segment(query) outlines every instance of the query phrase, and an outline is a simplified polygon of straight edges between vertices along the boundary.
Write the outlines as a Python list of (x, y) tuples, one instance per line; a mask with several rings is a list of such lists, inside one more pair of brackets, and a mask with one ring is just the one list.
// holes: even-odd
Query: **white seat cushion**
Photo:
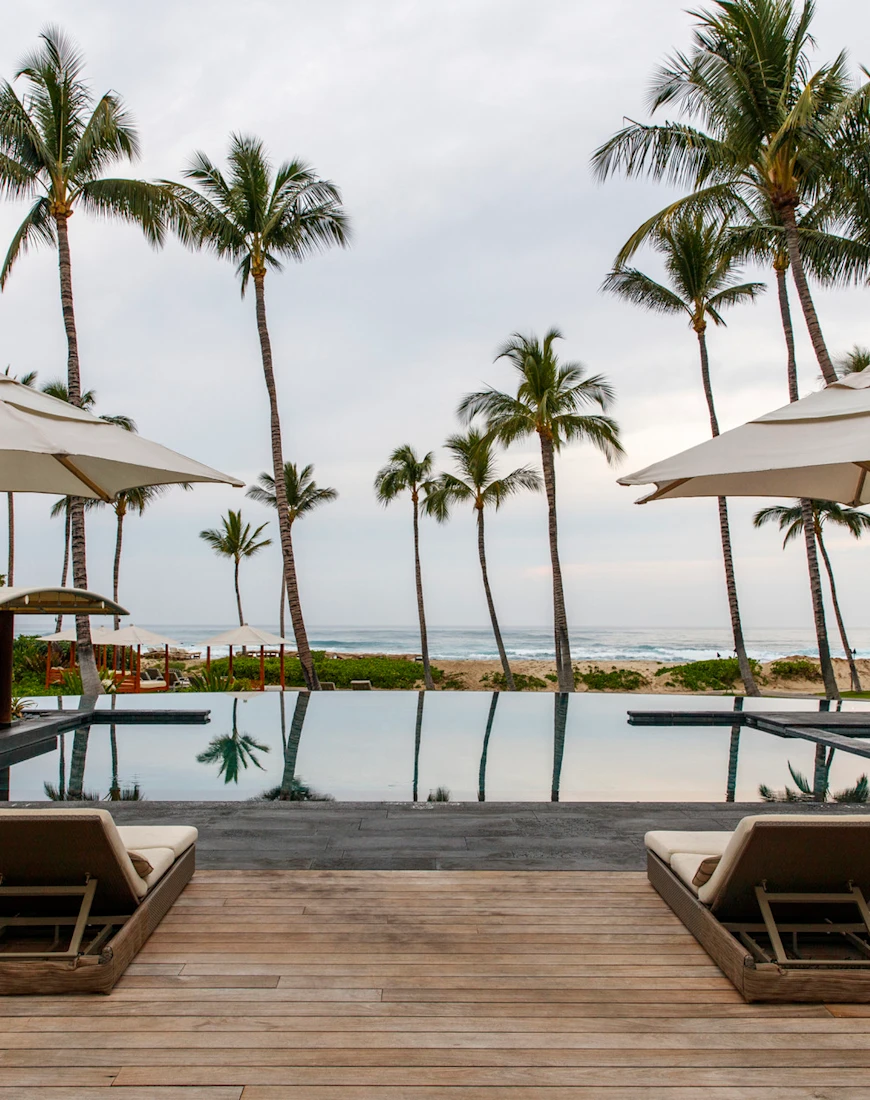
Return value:
[(723, 855), (733, 835), (731, 831), (701, 831), (697, 832), (679, 831), (652, 831), (646, 833), (644, 840), (646, 847), (668, 864), (673, 866), (672, 859), (675, 853), (696, 854), (700, 856)]
[(198, 835), (197, 829), (189, 826), (119, 826), (117, 830), (126, 849), (140, 851), (151, 848), (171, 848), (175, 859), (196, 842)]
[(149, 893), (175, 861), (176, 857), (174, 851), (168, 847), (153, 847), (139, 850), (140, 854), (144, 856), (152, 866), (152, 871), (143, 879)]

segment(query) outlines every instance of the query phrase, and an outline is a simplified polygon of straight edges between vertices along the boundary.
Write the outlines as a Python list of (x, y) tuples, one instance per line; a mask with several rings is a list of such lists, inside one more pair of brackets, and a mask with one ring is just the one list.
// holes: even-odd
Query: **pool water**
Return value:
[[(700, 726), (630, 726), (627, 710), (733, 710), (732, 698), (581, 693), (574, 695), (444, 692), (288, 693), (202, 694), (106, 697), (99, 701), (100, 709), (210, 709), (208, 725), (95, 724), (33, 747), (34, 755), (0, 753), (0, 782), (11, 800), (32, 801), (79, 790), (104, 800), (114, 791), (136, 791), (147, 800), (242, 800), (293, 792), (345, 801), (423, 801), (439, 792), (453, 801), (689, 801), (759, 801), (758, 785), (794, 787), (788, 764), (813, 781), (817, 745), (801, 738), (785, 738), (747, 728)], [(852, 786), (868, 768), (868, 760), (837, 749), (830, 765), (830, 787), (835, 790)], [(743, 702), (746, 710), (816, 710), (818, 701), (766, 699)], [(843, 709), (868, 709), (865, 703), (846, 702)], [(66, 699), (63, 707), (74, 708), (79, 700)]]

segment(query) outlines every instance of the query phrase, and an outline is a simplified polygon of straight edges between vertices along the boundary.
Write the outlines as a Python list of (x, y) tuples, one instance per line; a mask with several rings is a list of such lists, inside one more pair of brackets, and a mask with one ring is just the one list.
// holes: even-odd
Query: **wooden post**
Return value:
[(164, 690), (169, 691), (169, 647), (167, 643), (165, 647), (165, 658), (164, 675), (165, 685)]
[(46, 668), (45, 681), (46, 690), (50, 684), (51, 656), (52, 652), (52, 643), (48, 641), (47, 646)]
[(136, 646), (136, 692), (141, 693), (141, 645)]
[(264, 655), (264, 648), (261, 644), (260, 651), (260, 690), (265, 691), (265, 678)]
[(9, 611), (0, 611), (0, 727), (8, 727), (12, 722), (13, 648), (14, 638), (14, 614)]
[(76, 659), (76, 642), (71, 640), (70, 645), (70, 651), (69, 666), (70, 670), (75, 669)]
[(281, 691), (285, 690), (285, 648), (283, 644), (280, 647), (280, 681)]
[(229, 647), (228, 674), (229, 679), (232, 679), (233, 673), (233, 647), (231, 644)]
[(206, 664), (207, 672), (210, 672), (211, 664), (210, 650), (211, 646), (207, 646), (206, 651)]

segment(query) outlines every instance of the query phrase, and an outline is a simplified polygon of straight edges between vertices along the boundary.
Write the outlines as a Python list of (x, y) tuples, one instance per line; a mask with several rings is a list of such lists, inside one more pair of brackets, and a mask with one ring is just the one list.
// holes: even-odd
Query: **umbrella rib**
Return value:
[(107, 503), (111, 503), (113, 499), (106, 491), (79, 469), (67, 455), (59, 454), (55, 454), (51, 456), (76, 477), (101, 499)]
[(693, 478), (686, 478), (674, 479), (660, 486), (651, 494), (636, 501), (637, 504), (644, 504), (660, 498), (675, 489), (685, 484)]

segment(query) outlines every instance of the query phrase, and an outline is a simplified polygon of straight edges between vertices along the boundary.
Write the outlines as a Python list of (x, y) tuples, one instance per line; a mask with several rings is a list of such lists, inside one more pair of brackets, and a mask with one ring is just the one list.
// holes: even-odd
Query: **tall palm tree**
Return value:
[[(46, 244), (57, 248), (63, 321), (66, 333), (69, 400), (75, 405), (81, 404), (82, 392), (72, 281), (68, 221), (76, 209), (138, 225), (152, 245), (159, 246), (163, 239), (167, 194), (160, 186), (140, 180), (106, 177), (103, 173), (115, 163), (135, 160), (139, 153), (138, 135), (121, 98), (109, 91), (96, 101), (83, 75), (84, 59), (75, 45), (57, 27), (49, 27), (40, 35), (40, 45), (20, 63), (14, 78), (24, 78), (27, 92), (21, 99), (9, 82), (0, 82), (0, 194), (33, 201), (11, 242), (0, 272), (0, 290), (5, 285), (18, 258), (34, 245)], [(88, 616), (77, 616), (79, 662), (85, 695), (98, 695), (104, 691), (96, 668)], [(75, 498), (71, 507), (71, 537), (74, 584), (87, 589), (86, 541), (82, 498)]]
[[(669, 285), (663, 285), (636, 268), (618, 265), (605, 279), (603, 288), (630, 302), (655, 312), (686, 317), (698, 340), (702, 384), (712, 435), (720, 435), (711, 382), (706, 335), (709, 320), (718, 326), (725, 324), (721, 311), (736, 304), (752, 301), (765, 289), (762, 283), (739, 281), (739, 269), (724, 225), (715, 223), (695, 210), (680, 214), (657, 230), (651, 238), (652, 245), (663, 259)], [(738, 600), (726, 497), (718, 497), (720, 535), (733, 640), (745, 691), (753, 696), (759, 694), (746, 651)]]
[(236, 597), (239, 626), (245, 625), (240, 590), (239, 577), (241, 561), (252, 557), (271, 543), (272, 539), (259, 539), (262, 533), (269, 524), (265, 523), (253, 530), (250, 523), (244, 523), (240, 508), (238, 511), (228, 510), (227, 516), (221, 517), (221, 527), (217, 529), (207, 529), (200, 532), (200, 537), (220, 556), (232, 559), (234, 563), (234, 587)]
[(416, 592), (425, 688), (434, 689), (430, 666), (419, 547), (419, 514), (422, 496), (424, 503), (433, 487), (432, 475), (434, 460), (434, 452), (428, 452), (420, 459), (410, 444), (404, 444), (393, 451), (387, 464), (378, 471), (374, 483), (375, 494), (379, 502), (386, 506), (408, 491), (412, 504), (415, 574)]
[[(519, 376), (516, 396), (491, 388), (466, 395), (459, 406), (459, 416), (467, 422), (479, 415), (486, 418), (488, 434), (505, 445), (536, 434), (540, 443), (544, 483), (548, 505), (548, 528), (553, 588), (555, 652), (559, 692), (574, 691), (574, 681), (558, 544), (555, 466), (555, 455), (569, 442), (590, 442), (611, 463), (623, 454), (617, 423), (605, 414), (614, 399), (613, 389), (602, 375), (587, 376), (580, 363), (560, 363), (553, 345), (563, 334), (553, 327), (540, 342), (536, 336), (515, 333), (498, 352), (496, 359), (507, 358)], [(585, 411), (598, 407), (600, 412)]]
[[(65, 520), (64, 543), (64, 552), (61, 581), (61, 587), (65, 586), (68, 574), (71, 544), (71, 518), (74, 504), (77, 498), (63, 497), (54, 504), (50, 511), (51, 519), (63, 515)], [(63, 379), (55, 379), (42, 386), (42, 392), (58, 400), (70, 403), (69, 389)], [(135, 421), (130, 417), (123, 414), (101, 415), (100, 419), (134, 433), (138, 431)], [(79, 406), (86, 411), (93, 413), (97, 398), (96, 392), (90, 389), (81, 394)], [(120, 528), (116, 545), (115, 582), (115, 599), (117, 603), (117, 588), (120, 559)], [(94, 499), (82, 504), (84, 508), (91, 508), (102, 505), (103, 501)], [(55, 633), (62, 630), (63, 615), (56, 616)], [(147, 487), (155, 490), (155, 495), (165, 490), (165, 486)], [(119, 628), (119, 616), (114, 616), (115, 629)]]
[[(336, 185), (317, 177), (311, 168), (300, 160), (283, 163), (275, 171), (262, 143), (258, 138), (233, 134), (230, 139), (228, 177), (202, 152), (197, 152), (183, 175), (195, 186), (165, 185), (174, 198), (175, 228), (184, 242), (235, 262), (243, 297), (249, 282), (253, 278), (261, 358), (269, 402), (273, 473), (285, 578), (291, 609), (298, 607), (290, 523), (286, 497), (280, 418), (265, 300), (265, 278), (268, 270), (281, 271), (281, 258), (300, 261), (330, 246), (349, 243), (349, 226)], [(293, 619), (298, 653), (308, 689), (320, 688), (303, 622), (299, 614)]]
[[(814, 351), (826, 383), (836, 379), (807, 280), (798, 225), (801, 211), (829, 187), (845, 115), (854, 96), (844, 53), (812, 73), (808, 57), (815, 4), (806, 0), (798, 10), (793, 0), (716, 0), (711, 10), (693, 13), (697, 19), (692, 50), (674, 55), (655, 75), (650, 98), (651, 112), (673, 103), (684, 118), (654, 126), (631, 121), (594, 152), (593, 168), (602, 180), (620, 168), (629, 176), (647, 175), (690, 186), (692, 193), (670, 205), (643, 225), (625, 245), (620, 257), (624, 263), (660, 220), (670, 218), (678, 209), (717, 206), (729, 214), (761, 204), (771, 207), (784, 232), (790, 266)], [(866, 129), (857, 110), (853, 116), (862, 132)]]
[[(6, 584), (11, 588), (14, 584), (15, 546), (15, 526), (14, 503), (14, 492), (7, 492), (8, 542), (8, 556), (7, 563)], [(9, 366), (7, 366), (4, 374), (30, 389), (36, 384), (37, 371), (30, 371), (19, 377), (11, 375)]]
[[(313, 480), (314, 467), (310, 464), (299, 470), (295, 463), (284, 462), (285, 497), (290, 531), (290, 570), (295, 598), (290, 601), (291, 617), (295, 634), (297, 618), (302, 634), (306, 634), (295, 570), (295, 559), (292, 544), (292, 526), (296, 519), (304, 516), (323, 504), (338, 499), (338, 491), (331, 487), (319, 488)], [(278, 505), (274, 478), (264, 471), (258, 478), (258, 484), (248, 489), (246, 495), (255, 501), (277, 509)], [(283, 638), (285, 626), (286, 571), (282, 569), (279, 634)]]
[[(850, 667), (852, 690), (862, 692), (859, 674), (847, 636), (837, 593), (831, 561), (823, 537), (823, 527), (827, 524), (846, 529), (855, 539), (860, 539), (864, 533), (870, 529), (870, 515), (856, 508), (846, 507), (834, 501), (810, 500), (813, 524), (812, 530), (826, 569), (833, 606), (842, 644)], [(785, 534), (783, 548), (804, 532), (805, 515), (802, 503), (798, 502), (795, 506), (776, 505), (761, 509), (754, 515), (753, 522), (756, 529), (774, 521)]]
[(455, 462), (458, 475), (444, 473), (439, 476), (425, 502), (425, 510), (440, 522), (446, 522), (453, 503), (471, 503), (476, 515), (478, 554), (486, 599), (496, 644), (508, 690), (516, 690), (512, 673), (502, 638), (488, 576), (485, 545), (484, 510), (489, 505), (496, 511), (506, 499), (524, 490), (539, 492), (544, 485), (538, 472), (528, 465), (516, 469), (503, 478), (497, 478), (493, 440), (471, 427), (466, 434), (452, 434), (444, 444)]

